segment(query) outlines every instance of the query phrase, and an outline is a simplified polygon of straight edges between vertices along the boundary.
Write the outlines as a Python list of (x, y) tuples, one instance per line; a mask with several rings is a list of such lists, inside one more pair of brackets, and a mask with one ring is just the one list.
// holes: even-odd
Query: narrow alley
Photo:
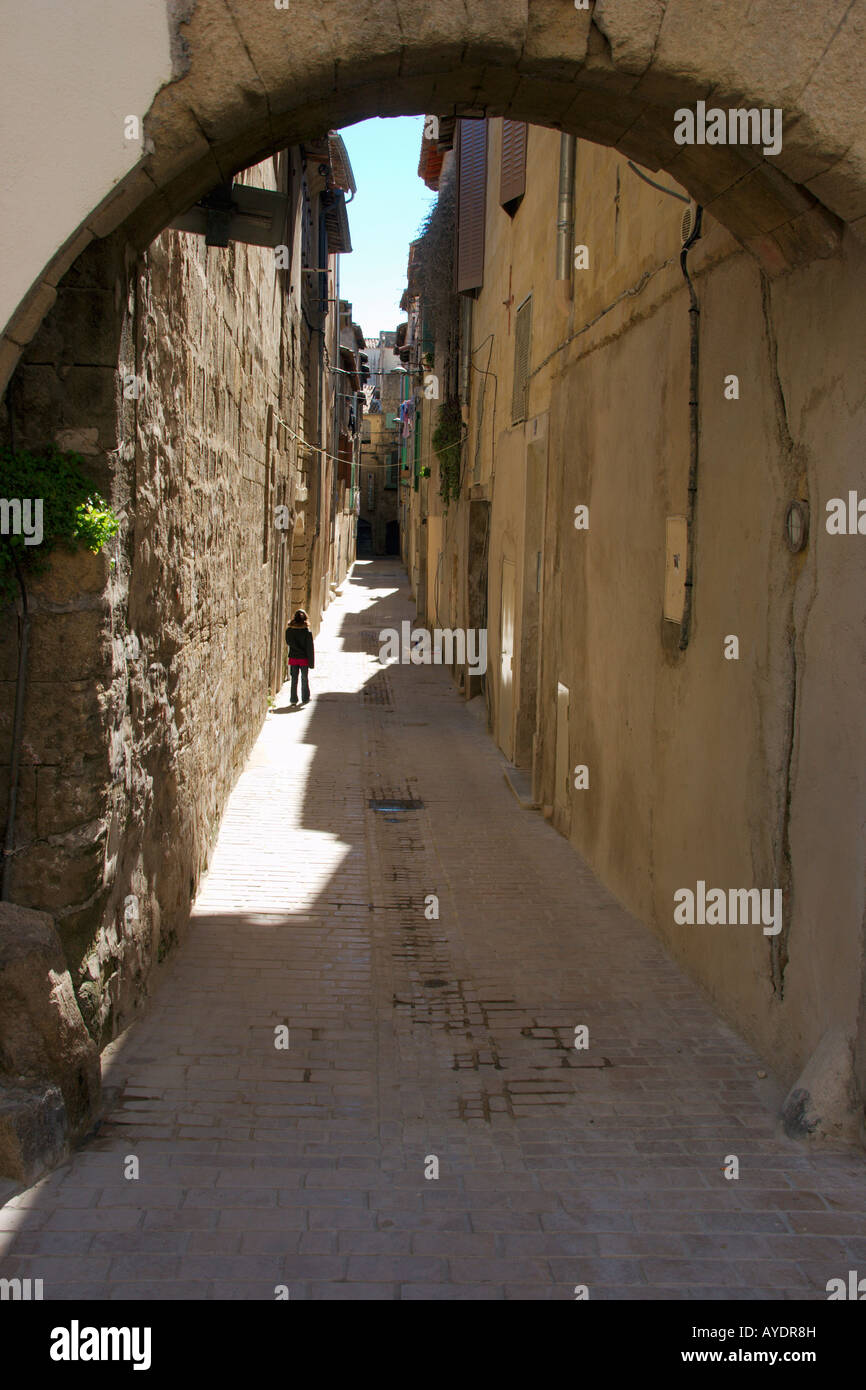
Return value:
[(790, 0), (442, 0), (434, 6), (281, 0), (40, 0), (2, 14), (0, 345), (0, 1315), (14, 1311), (34, 1369), (93, 1360), (209, 1381), (287, 1373), (299, 1346), (335, 1379), (332, 1343), (357, 1357), (362, 1306), (296, 1321), (285, 1303), (591, 1302), (578, 1327), (578, 1366), (645, 1373), (692, 1361), (831, 1364), (860, 1354), (855, 1315), (826, 1305), (866, 1301), (866, 734), (864, 294), (866, 290), (866, 0), (807, 6)]
[[(323, 619), (310, 706), (292, 709), (284, 685), (230, 799), (186, 939), (161, 968), (147, 1013), (102, 1058), (108, 1117), (71, 1160), (1, 1208), (0, 1275), (43, 1278), (50, 1299), (574, 1299), (583, 1288), (592, 1299), (815, 1299), (830, 1278), (866, 1261), (866, 1204), (858, 1154), (808, 1150), (780, 1135), (782, 1088), (642, 925), (617, 904), (562, 836), (514, 797), (476, 701), (465, 704), (444, 667), (379, 664), (379, 632), (414, 615), (400, 561), (361, 559)], [(736, 1181), (725, 1175), (732, 1155), (740, 1162)]]

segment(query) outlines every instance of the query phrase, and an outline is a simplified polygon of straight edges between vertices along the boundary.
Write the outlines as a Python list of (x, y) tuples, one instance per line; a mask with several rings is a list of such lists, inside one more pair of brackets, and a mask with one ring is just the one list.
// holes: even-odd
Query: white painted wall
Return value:
[(144, 116), (160, 87), (172, 77), (168, 19), (164, 0), (0, 0), (0, 49), (4, 79), (0, 85), (0, 132), (3, 154), (3, 175), (0, 187), (0, 323), (4, 326), (52, 256), (141, 157), (143, 143), (124, 139), (124, 119), (128, 115)]

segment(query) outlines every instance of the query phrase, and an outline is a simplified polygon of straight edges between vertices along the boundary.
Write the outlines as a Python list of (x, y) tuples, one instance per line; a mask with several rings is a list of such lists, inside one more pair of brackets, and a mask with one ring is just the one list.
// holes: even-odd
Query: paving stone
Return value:
[[(573, 1300), (574, 1284), (587, 1283), (592, 1299), (824, 1299), (827, 1280), (866, 1260), (866, 1208), (861, 1154), (807, 1150), (778, 1135), (777, 1116), (784, 1089), (718, 1015), (647, 930), (627, 914), (541, 816), (519, 804), (502, 778), (502, 757), (442, 667), (391, 666), (383, 676), (369, 632), (414, 618), (403, 572), (394, 560), (360, 561), (318, 634), (313, 702), (289, 718), (272, 711), (229, 802), (186, 938), (162, 966), (149, 1007), (113, 1051), (111, 1085), (119, 1093), (98, 1134), (49, 1179), (28, 1190), (0, 1189), (0, 1277), (44, 1277), (46, 1298), (273, 1300), (275, 1284), (288, 1283), (292, 1301)], [(411, 799), (424, 804), (387, 816), (369, 809), (372, 799)], [(591, 1053), (576, 1054), (572, 1044), (576, 1022), (590, 1026)], [(728, 1152), (741, 1156), (740, 1180), (727, 1183), (720, 1167)], [(124, 1159), (133, 1152), (141, 1162), (140, 1180), (124, 1180)], [(428, 920), (423, 908), (431, 892), (439, 898), (439, 919)], [(273, 1046), (278, 1026), (289, 1027), (289, 1049)], [(388, 699), (364, 699), (374, 677)], [(424, 1176), (431, 1156), (439, 1159), (439, 1178)]]

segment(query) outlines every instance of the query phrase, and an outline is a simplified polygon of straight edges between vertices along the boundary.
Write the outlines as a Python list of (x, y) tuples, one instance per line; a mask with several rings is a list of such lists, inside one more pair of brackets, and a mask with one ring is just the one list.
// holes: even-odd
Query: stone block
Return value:
[(15, 377), (16, 404), (22, 422), (18, 447), (40, 447), (48, 440), (55, 438), (61, 428), (101, 427), (104, 435), (104, 448), (116, 448), (116, 398), (120, 391), (116, 370), (108, 367), (76, 366), (69, 368), (64, 380), (52, 366), (43, 366), (30, 355), (36, 353), (37, 345), (33, 343)]
[(73, 682), (106, 677), (110, 674), (110, 649), (104, 632), (105, 618), (101, 609), (77, 612), (44, 614), (34, 613), (31, 631), (32, 643), (29, 676), (34, 681), (49, 681), (58, 677), (60, 673)]
[(767, 0), (747, 7), (725, 0), (668, 0), (647, 77), (641, 87), (652, 100), (666, 100), (684, 92), (688, 83), (698, 97), (712, 92), (721, 105), (778, 106), (794, 114), (818, 56), (826, 50), (840, 24), (847, 0), (830, 0), (820, 5), (794, 6), (784, 0)]
[(564, 114), (563, 125), (565, 129), (578, 132), (581, 137), (605, 145), (616, 145), (641, 115), (644, 108), (640, 103), (627, 99), (615, 102), (601, 102), (596, 92), (582, 90)]
[[(147, 144), (153, 148), (145, 160), (145, 168), (156, 188), (162, 188), (184, 173), (194, 156), (203, 161), (210, 160), (209, 145), (185, 99), (174, 86), (168, 86), (159, 93), (144, 121)], [(219, 174), (214, 165), (214, 182), (218, 182)]]
[(45, 283), (56, 287), (76, 261), (87, 248), (93, 240), (93, 234), (85, 227), (77, 230), (60, 249), (46, 268), (42, 278)]
[(14, 342), (23, 346), (30, 342), (46, 315), (53, 306), (57, 297), (57, 292), (54, 287), (40, 282), (32, 288), (10, 321), (6, 330), (9, 336)]
[(864, 1121), (863, 1100), (857, 1093), (854, 1071), (854, 1048), (852, 1038), (841, 1028), (830, 1028), (824, 1035), (783, 1103), (782, 1118), (785, 1131), (791, 1138), (821, 1142), (862, 1142)]
[(7, 336), (4, 336), (0, 342), (0, 394), (4, 393), (18, 362), (21, 351), (20, 345)]
[[(16, 847), (28, 844), (36, 837), (36, 776), (37, 770), (33, 765), (22, 762), (19, 772), (18, 791), (16, 807), (15, 838)], [(3, 765), (0, 769), (0, 822), (5, 826), (8, 813), (9, 767)]]
[(763, 157), (759, 148), (750, 146), (723, 146), (713, 147), (711, 160), (707, 158), (707, 147), (695, 146), (682, 146), (675, 160), (665, 165), (668, 172), (700, 202), (706, 207), (716, 198), (745, 177), (753, 169), (761, 164)]
[(15, 856), (12, 877), (12, 891), (18, 901), (42, 907), (50, 911), (58, 911), (71, 905), (83, 903), (102, 887), (104, 869), (106, 828), (103, 822), (97, 821), (56, 837), (51, 842), (35, 842), (24, 857)]
[(64, 286), (58, 292), (56, 310), (41, 328), (35, 354), (42, 360), (50, 360), (58, 365), (85, 362), (91, 365), (117, 368), (119, 341), (119, 320), (113, 288)]
[(773, 231), (772, 236), (777, 240), (789, 265), (794, 267), (806, 264), (817, 258), (826, 258), (836, 254), (840, 251), (844, 225), (831, 213), (819, 205)]
[(158, 192), (145, 169), (139, 164), (120, 181), (87, 219), (87, 228), (96, 238), (106, 238), (119, 227), (135, 210), (140, 204)]
[(593, 16), (594, 22), (607, 39), (615, 67), (629, 73), (640, 74), (649, 66), (664, 14), (665, 6), (662, 0), (597, 0)]
[(43, 1173), (64, 1161), (69, 1154), (69, 1131), (65, 1104), (60, 1089), (55, 1085), (32, 1087), (0, 1085), (0, 1177), (16, 1180), (26, 1187), (32, 1185)]
[(847, 221), (853, 222), (866, 214), (866, 150), (862, 136), (858, 140), (833, 167), (811, 179), (808, 184), (809, 190), (830, 210)]
[(86, 1029), (79, 1011), (60, 940), (50, 915), (5, 902), (0, 904), (0, 1069), (17, 1084), (37, 1082), (59, 1086), (71, 1135), (80, 1134), (93, 1119), (100, 1095), (100, 1069), (97, 1049)]
[[(23, 756), (25, 760), (41, 764), (60, 764), (76, 756), (93, 757), (103, 751), (103, 721), (93, 683), (87, 681), (63, 683), (62, 672), (56, 672), (57, 680), (43, 682), (28, 680), (23, 736)], [(8, 692), (0, 705), (0, 739), (5, 725), (11, 732), (11, 721), (14, 704), (14, 686), (8, 681)]]
[(66, 832), (85, 822), (96, 820), (105, 813), (109, 793), (108, 772), (104, 756), (87, 761), (80, 760), (79, 766), (67, 770), (54, 766), (44, 766), (37, 769), (36, 804), (36, 830), (41, 838)]
[(737, 237), (744, 239), (769, 233), (815, 206), (811, 196), (791, 183), (770, 165), (761, 164), (707, 205), (708, 211)]
[[(267, 92), (234, 17), (227, 6), (208, 2), (196, 5), (184, 27), (183, 36), (192, 60), (186, 75), (176, 91), (194, 112), (200, 133), (210, 140), (229, 125), (240, 128), (248, 121), (267, 117)], [(148, 133), (155, 130), (155, 118), (167, 104), (156, 101), (145, 122)], [(288, 20), (270, 5), (271, 14), (294, 31), (297, 22), (294, 15)]]
[(80, 600), (83, 595), (98, 595), (103, 592), (109, 575), (109, 556), (103, 551), (95, 554), (84, 548), (72, 549), (59, 544), (52, 552), (50, 566), (43, 572), (33, 577), (29, 583), (30, 595), (36, 599), (44, 599), (53, 604), (63, 604)]
[(519, 65), (521, 70), (531, 75), (547, 75), (564, 80), (575, 79), (586, 57), (590, 32), (591, 14), (589, 10), (576, 10), (573, 5), (564, 6), (557, 0), (537, 0), (530, 8), (525, 42)]
[(866, 243), (866, 216), (863, 216), (850, 224), (850, 230), (858, 241), (862, 243)]

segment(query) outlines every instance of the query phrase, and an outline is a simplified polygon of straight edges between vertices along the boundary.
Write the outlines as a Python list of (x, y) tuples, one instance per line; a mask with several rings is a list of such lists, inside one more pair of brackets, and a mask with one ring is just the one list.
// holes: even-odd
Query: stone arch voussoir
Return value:
[[(586, 11), (565, 0), (442, 0), (432, 5), (410, 0), (322, 0), (315, 8), (292, 3), (284, 11), (264, 0), (167, 0), (175, 76), (155, 94), (144, 121), (144, 154), (137, 166), (109, 192), (82, 223), (66, 226), (58, 208), (57, 251), (25, 294), (6, 327), (0, 351), (0, 390), (56, 297), (58, 281), (91, 239), (119, 230), (135, 244), (144, 245), (211, 186), (281, 147), (370, 116), (424, 113), (511, 115), (615, 147), (632, 160), (674, 177), (775, 274), (837, 250), (847, 222), (859, 236), (866, 232), (866, 127), (862, 119), (862, 73), (866, 56), (866, 0), (835, 0), (808, 6), (785, 0), (591, 0)], [(783, 112), (784, 144), (777, 156), (765, 157), (758, 147), (680, 146), (674, 142), (674, 111), (701, 99), (715, 105), (778, 108)]]

